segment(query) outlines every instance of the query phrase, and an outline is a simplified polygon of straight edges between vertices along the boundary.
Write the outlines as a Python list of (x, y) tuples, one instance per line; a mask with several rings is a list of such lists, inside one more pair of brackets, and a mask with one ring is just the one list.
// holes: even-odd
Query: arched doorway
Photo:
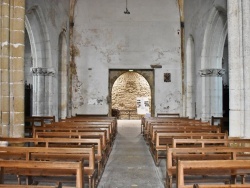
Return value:
[(137, 114), (137, 105), (136, 101), (137, 97), (145, 97), (149, 99), (150, 114), (154, 114), (154, 70), (135, 70), (131, 71), (127, 70), (110, 70), (109, 79), (109, 92), (110, 114), (112, 114), (112, 109), (120, 110), (120, 119), (138, 119), (142, 116)]

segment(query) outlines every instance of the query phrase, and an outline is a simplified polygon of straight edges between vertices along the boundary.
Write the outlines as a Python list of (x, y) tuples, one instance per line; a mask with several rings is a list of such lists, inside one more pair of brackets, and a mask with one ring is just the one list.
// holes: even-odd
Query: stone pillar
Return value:
[(0, 37), (1, 45), (1, 63), (0, 67), (1, 71), (0, 91), (1, 110), (1, 133), (3, 136), (18, 137), (24, 137), (24, 34), (25, 0), (1, 0), (1, 27), (0, 25), (1, 33)]
[(52, 69), (38, 67), (36, 68), (32, 68), (33, 78), (33, 115), (41, 116), (48, 115), (55, 115), (53, 109), (53, 90), (54, 92), (53, 84), (53, 77), (55, 73), (56, 72)]
[(208, 121), (211, 117), (212, 116), (222, 117), (223, 113), (222, 100), (222, 77), (226, 71), (223, 69), (209, 68), (211, 69), (206, 69), (200, 70), (200, 76), (202, 77), (203, 83), (204, 81), (206, 87), (204, 91), (206, 91), (204, 95), (205, 99), (205, 106), (203, 106), (202, 110), (202, 120), (204, 121)]
[(33, 78), (33, 107), (32, 114), (35, 116), (41, 116), (45, 115), (44, 108), (45, 110), (44, 102), (45, 104), (45, 80), (46, 68), (43, 68), (39, 67), (37, 68), (32, 68)]
[(245, 116), (244, 114), (245, 119), (244, 124), (244, 137), (249, 138), (250, 138), (250, 74), (249, 69), (250, 71), (250, 66), (249, 61), (250, 63), (250, 18), (250, 1), (248, 0), (242, 0), (242, 15), (243, 35), (243, 54), (244, 76), (244, 102), (245, 108), (244, 106), (245, 112)]
[(229, 115), (229, 135), (235, 137), (242, 137), (244, 129), (244, 103), (243, 76), (242, 71), (243, 73), (242, 50), (242, 18), (241, 5), (241, 1), (237, 0), (228, 0), (227, 2), (228, 12), (227, 10), (228, 16), (228, 41), (229, 63), (229, 110), (230, 108)]
[[(186, 52), (186, 74), (186, 113), (183, 113), (190, 118), (195, 118), (195, 108), (194, 101), (195, 103), (194, 96), (195, 96), (194, 91), (194, 71), (195, 73), (194, 66), (194, 42), (193, 37), (190, 36), (187, 41)], [(183, 104), (185, 104), (184, 102)]]
[(53, 95), (54, 96), (55, 87), (54, 89), (55, 83), (53, 83), (54, 78), (55, 74), (55, 70), (51, 68), (49, 68), (46, 73), (45, 76), (45, 98), (47, 102), (45, 104), (46, 106), (45, 110), (46, 108), (45, 114), (50, 116), (57, 115), (54, 113), (58, 110), (54, 109), (55, 103)]

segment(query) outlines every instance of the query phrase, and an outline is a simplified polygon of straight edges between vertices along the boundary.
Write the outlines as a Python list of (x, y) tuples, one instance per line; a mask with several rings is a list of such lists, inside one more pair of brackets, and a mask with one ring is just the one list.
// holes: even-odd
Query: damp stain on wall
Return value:
[(82, 91), (83, 83), (79, 81), (78, 76), (76, 75), (74, 75), (72, 79), (72, 87), (73, 91), (72, 96), (72, 105), (74, 109), (78, 109), (80, 107), (84, 105), (84, 98), (81, 91)]
[(177, 99), (181, 98), (177, 96), (181, 95), (181, 92), (177, 91), (172, 91), (174, 92), (170, 92), (167, 96), (166, 94), (165, 100), (160, 104), (160, 109), (159, 109), (160, 111), (169, 112), (178, 111), (180, 109), (181, 105), (181, 101)]

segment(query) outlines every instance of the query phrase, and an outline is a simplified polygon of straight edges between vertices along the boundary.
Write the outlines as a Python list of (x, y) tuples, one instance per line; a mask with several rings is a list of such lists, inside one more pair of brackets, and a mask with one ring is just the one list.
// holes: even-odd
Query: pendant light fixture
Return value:
[(124, 14), (130, 14), (130, 13), (127, 8), (127, 0), (126, 1), (126, 11), (124, 11)]

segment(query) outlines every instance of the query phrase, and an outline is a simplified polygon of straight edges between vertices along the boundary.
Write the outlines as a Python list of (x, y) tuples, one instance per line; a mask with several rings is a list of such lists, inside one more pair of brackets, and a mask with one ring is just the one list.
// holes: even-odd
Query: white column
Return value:
[(40, 116), (45, 115), (45, 95), (45, 77), (46, 69), (44, 68), (39, 67), (37, 68), (32, 68), (33, 78), (33, 111), (32, 115), (37, 116), (35, 115)]
[(250, 71), (250, 24), (250, 1), (248, 0), (242, 0), (242, 15), (243, 23), (242, 21), (243, 29), (243, 52), (244, 78), (244, 92), (245, 99), (244, 103), (245, 107), (245, 112), (244, 137), (249, 138), (250, 138)]
[[(47, 69), (47, 71), (45, 75), (45, 101), (46, 99), (45, 108), (45, 114), (48, 115), (52, 116), (57, 114), (58, 110), (59, 109), (55, 109), (55, 108), (57, 101), (54, 100), (55, 84), (53, 81), (54, 79), (55, 73), (54, 69), (50, 68), (51, 69)], [(57, 88), (56, 89), (57, 91)]]
[(194, 72), (195, 74), (194, 65), (194, 42), (193, 37), (190, 36), (188, 39), (186, 49), (186, 102), (186, 116), (188, 116), (190, 118), (194, 118), (195, 116), (195, 107), (194, 102), (195, 104), (194, 95)]
[(203, 106), (202, 113), (203, 111), (202, 121), (206, 121), (210, 120), (211, 116), (222, 117), (223, 113), (222, 100), (222, 76), (224, 75), (225, 71), (224, 69), (214, 68), (207, 68), (209, 69), (204, 69), (200, 70), (200, 75), (202, 79), (206, 86), (204, 91), (207, 91), (204, 93), (205, 105), (207, 106)]
[(53, 109), (54, 103), (53, 98), (54, 94), (54, 90), (53, 77), (55, 73), (54, 69), (44, 68), (39, 67), (37, 68), (32, 68), (33, 76), (33, 115), (43, 116), (44, 115), (56, 115), (54, 107)]
[(237, 0), (228, 0), (227, 2), (228, 12), (227, 10), (228, 16), (228, 41), (229, 63), (229, 109), (230, 107), (229, 116), (229, 135), (235, 137), (242, 137), (244, 128), (244, 109), (243, 86), (242, 81), (243, 83), (243, 78), (242, 71), (243, 73), (242, 50), (242, 22), (241, 1)]

